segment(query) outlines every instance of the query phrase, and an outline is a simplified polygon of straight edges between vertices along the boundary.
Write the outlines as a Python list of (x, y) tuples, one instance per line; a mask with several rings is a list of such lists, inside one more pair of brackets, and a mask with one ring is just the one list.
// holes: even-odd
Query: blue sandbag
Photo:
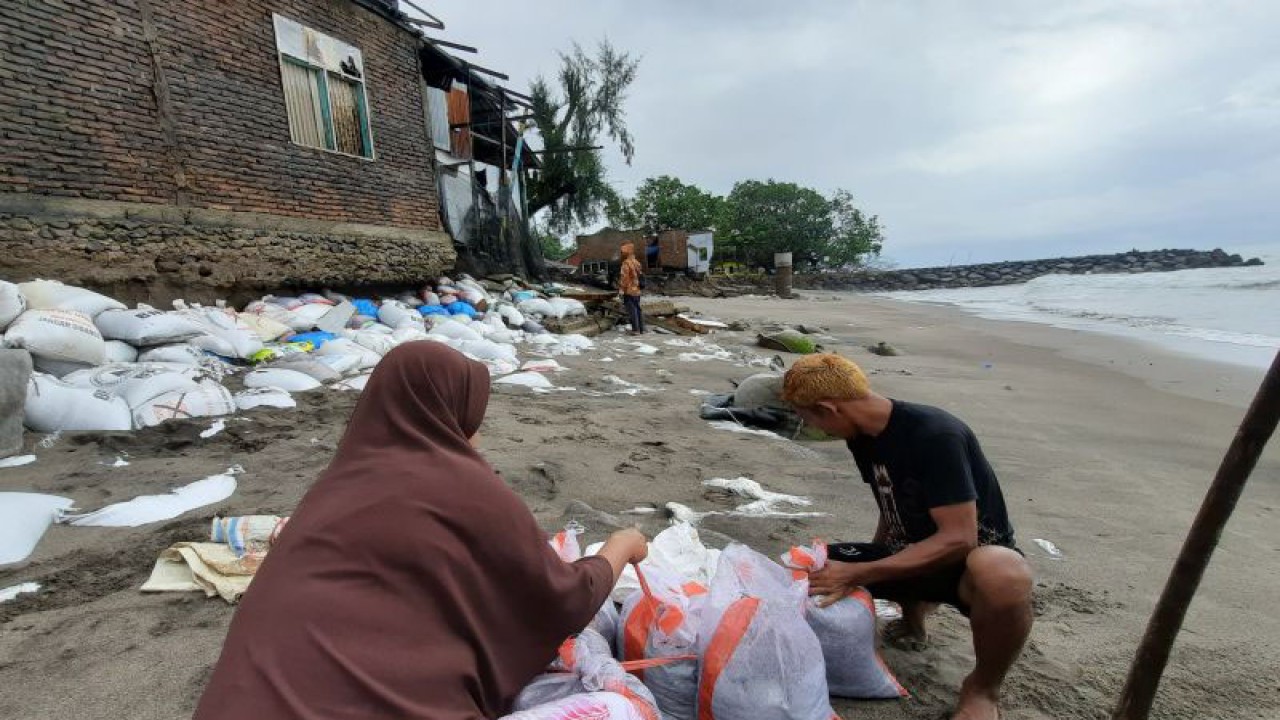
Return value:
[(446, 316), (451, 314), (449, 310), (446, 307), (438, 305), (423, 305), (417, 308), (417, 309), (423, 316), (436, 315)]
[(298, 334), (292, 336), (288, 339), (290, 343), (308, 342), (312, 344), (315, 349), (319, 349), (327, 342), (336, 338), (335, 334), (319, 330)]
[(478, 311), (468, 303), (464, 301), (456, 301), (444, 307), (450, 315), (465, 315), (470, 318), (474, 318), (478, 315)]
[(351, 302), (355, 307), (358, 315), (363, 315), (376, 318), (378, 314), (378, 305), (372, 299), (356, 299)]

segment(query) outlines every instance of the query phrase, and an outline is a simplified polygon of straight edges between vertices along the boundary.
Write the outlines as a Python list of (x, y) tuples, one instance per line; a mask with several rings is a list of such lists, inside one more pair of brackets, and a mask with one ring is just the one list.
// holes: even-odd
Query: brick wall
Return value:
[[(329, 221), (439, 230), (431, 141), (425, 123), (414, 36), (348, 0), (43, 0), (39, 2), (0, 3), (0, 33), (9, 41), (0, 58), (0, 179), (0, 191), (269, 214)], [(363, 54), (376, 160), (359, 159), (295, 145), (290, 140), (272, 22), (273, 11), (360, 48)], [(143, 18), (149, 6), (173, 121), (171, 133), (164, 130), (156, 99), (151, 47), (145, 39)]]

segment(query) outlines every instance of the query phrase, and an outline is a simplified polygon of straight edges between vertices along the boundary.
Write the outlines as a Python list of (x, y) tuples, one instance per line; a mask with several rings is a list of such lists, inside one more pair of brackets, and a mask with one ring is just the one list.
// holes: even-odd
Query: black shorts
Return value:
[[(919, 576), (868, 585), (867, 589), (874, 598), (900, 602), (931, 602), (951, 605), (967, 617), (971, 608), (960, 599), (959, 587), (967, 565), (962, 561)], [(886, 545), (873, 543), (836, 543), (828, 546), (828, 560), (847, 562), (872, 562), (886, 558), (895, 553)], [(1015, 546), (1014, 551), (1022, 553)]]

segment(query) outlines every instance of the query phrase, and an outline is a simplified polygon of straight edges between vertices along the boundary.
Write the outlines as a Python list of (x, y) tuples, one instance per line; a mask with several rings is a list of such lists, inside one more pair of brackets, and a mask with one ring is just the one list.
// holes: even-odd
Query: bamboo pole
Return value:
[(1172, 648), (1188, 609), (1222, 533), (1241, 495), (1248, 478), (1280, 419), (1280, 352), (1278, 352), (1232, 441), (1186, 538), (1139, 646), (1116, 707), (1111, 716), (1112, 720), (1147, 720)]

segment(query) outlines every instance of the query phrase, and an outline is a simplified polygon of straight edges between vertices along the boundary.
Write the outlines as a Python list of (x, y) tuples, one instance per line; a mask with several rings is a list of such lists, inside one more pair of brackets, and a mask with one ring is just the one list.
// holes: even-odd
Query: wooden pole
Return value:
[(1278, 352), (1247, 412), (1223, 460), (1186, 538), (1139, 646), (1117, 705), (1111, 716), (1112, 720), (1147, 720), (1174, 642), (1180, 630), (1189, 606), (1222, 533), (1240, 497), (1248, 478), (1280, 419), (1280, 352)]

